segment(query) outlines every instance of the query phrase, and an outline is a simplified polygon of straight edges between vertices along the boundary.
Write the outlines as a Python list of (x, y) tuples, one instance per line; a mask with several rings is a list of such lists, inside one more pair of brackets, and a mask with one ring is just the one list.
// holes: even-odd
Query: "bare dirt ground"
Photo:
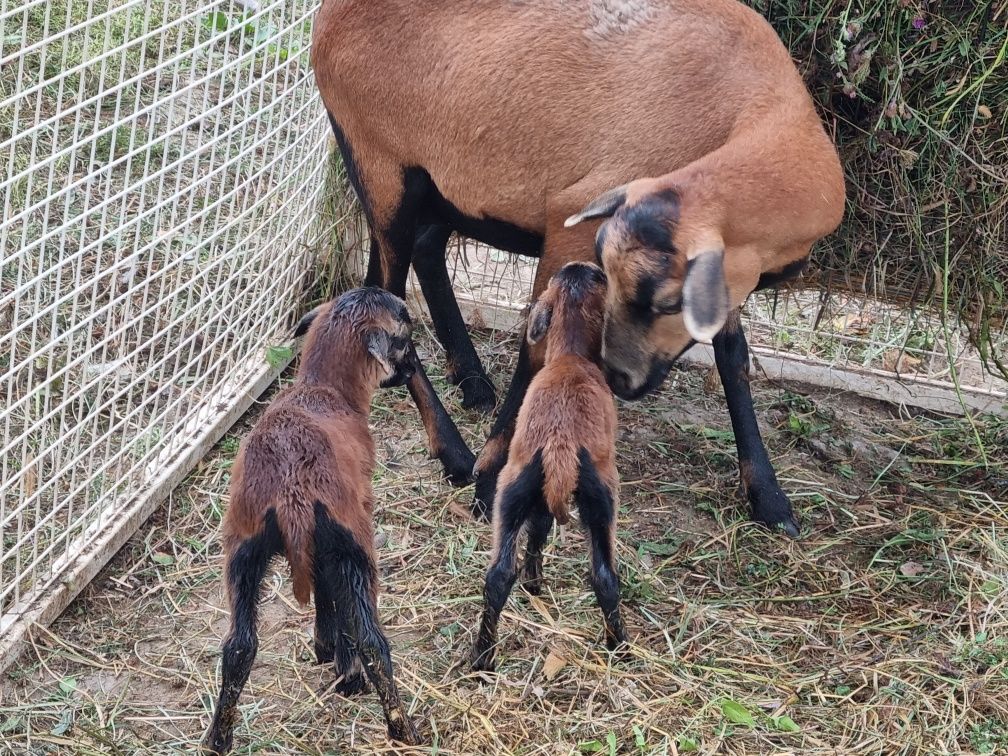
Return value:
[[(776, 469), (804, 524), (803, 538), (793, 543), (750, 523), (738, 495), (735, 448), (720, 388), (704, 370), (675, 371), (657, 397), (621, 405), (619, 551), (626, 619), (633, 644), (628, 658), (612, 660), (601, 644), (601, 618), (586, 579), (588, 555), (577, 526), (555, 531), (545, 554), (545, 593), (535, 599), (516, 589), (502, 616), (498, 674), (480, 677), (465, 666), (479, 612), (490, 538), (488, 525), (468, 518), (471, 489), (452, 489), (425, 455), (419, 422), (404, 390), (386, 391), (376, 398), (372, 419), (380, 463), (375, 475), (383, 589), (380, 611), (392, 642), (398, 680), (431, 753), (918, 753), (992, 753), (1008, 747), (1008, 424), (984, 417), (975, 421), (989, 465), (984, 465), (967, 422), (904, 415), (892, 407), (803, 387), (754, 380), (757, 411)], [(0, 682), (0, 751), (14, 753), (193, 753), (206, 725), (217, 688), (218, 647), (229, 621), (223, 604), (218, 529), (237, 443), (263, 405), (259, 402), (51, 628), (36, 630), (32, 647)], [(283, 563), (268, 575), (261, 610), (259, 654), (243, 696), (235, 740), (238, 753), (389, 753), (380, 709), (372, 693), (346, 700), (327, 691), (333, 673), (315, 664), (311, 642), (312, 611), (295, 605)], [(433, 355), (432, 372), (470, 444), (478, 449), (490, 420), (458, 409), (456, 391), (440, 382), (442, 360), (433, 343), (420, 339)], [(516, 348), (511, 337), (481, 337), (479, 347), (501, 388)]]

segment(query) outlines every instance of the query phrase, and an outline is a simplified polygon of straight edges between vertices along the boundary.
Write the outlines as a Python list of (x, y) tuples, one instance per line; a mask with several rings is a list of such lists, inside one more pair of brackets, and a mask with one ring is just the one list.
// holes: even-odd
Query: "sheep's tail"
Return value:
[[(311, 503), (293, 499), (287, 501), (283, 506), (277, 507), (277, 517), (286, 558), (290, 567), (295, 598), (303, 606), (309, 602), (312, 593), (315, 546), (313, 515), (310, 509)], [(322, 505), (315, 503), (316, 508)]]
[(566, 524), (570, 517), (570, 500), (577, 486), (579, 471), (578, 447), (570, 443), (565, 439), (550, 439), (544, 446), (541, 453), (544, 477), (543, 494), (547, 507), (560, 524)]

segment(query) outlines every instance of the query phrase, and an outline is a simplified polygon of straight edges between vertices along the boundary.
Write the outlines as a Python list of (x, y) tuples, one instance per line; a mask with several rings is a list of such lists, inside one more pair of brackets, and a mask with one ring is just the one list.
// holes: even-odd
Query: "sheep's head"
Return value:
[(608, 191), (565, 222), (569, 226), (588, 219), (606, 218), (596, 233), (595, 250), (609, 280), (602, 350), (603, 365), (612, 389), (622, 398), (635, 399), (657, 388), (684, 347), (684, 328), (695, 341), (709, 342), (723, 325), (729, 313), (729, 298), (724, 276), (723, 251), (717, 243), (690, 256), (676, 246), (676, 232), (680, 222), (680, 204), (678, 192), (670, 188), (655, 188), (642, 181)]
[(349, 290), (331, 302), (319, 306), (304, 316), (295, 329), (295, 335), (309, 334), (304, 350), (303, 373), (312, 373), (334, 382), (347, 379), (347, 370), (354, 370), (366, 377), (371, 386), (390, 387), (404, 385), (415, 373), (415, 358), (411, 343), (412, 324), (406, 305), (401, 299), (378, 287), (363, 287)]
[(606, 277), (601, 268), (594, 264), (582, 262), (569, 262), (551, 277), (547, 287), (537, 300), (529, 315), (527, 337), (530, 344), (534, 344), (546, 337), (547, 359), (553, 352), (575, 352), (596, 361), (600, 353), (603, 318), (606, 296)]

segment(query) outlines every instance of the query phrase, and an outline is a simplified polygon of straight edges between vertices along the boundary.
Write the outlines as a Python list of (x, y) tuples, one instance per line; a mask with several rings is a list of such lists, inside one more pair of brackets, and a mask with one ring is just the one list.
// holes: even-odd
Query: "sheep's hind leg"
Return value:
[(332, 664), (337, 678), (334, 690), (341, 695), (348, 696), (361, 692), (366, 686), (362, 665), (349, 636), (350, 631), (342, 612), (337, 607), (317, 561), (315, 567), (315, 650), (318, 664)]
[[(385, 221), (375, 223), (371, 256), (378, 255), (381, 272), (381, 287), (405, 300), (407, 278), (417, 232), (419, 213), (430, 186), (430, 180), (423, 172), (406, 171), (396, 197), (392, 204), (395, 209)], [(434, 389), (413, 347), (410, 347), (416, 371), (406, 386), (420, 413), (428, 438), (429, 453), (441, 462), (447, 478), (454, 485), (466, 485), (472, 481), (476, 458), (469, 449)], [(373, 276), (372, 266), (369, 260), (369, 277)]]
[(589, 531), (592, 551), (591, 583), (603, 615), (606, 643), (607, 648), (612, 651), (627, 641), (620, 610), (620, 586), (615, 555), (615, 529), (616, 483), (615, 470), (605, 471), (605, 481), (583, 448), (579, 454), (580, 467), (578, 485), (575, 497), (581, 517), (582, 525)]
[(269, 510), (265, 526), (260, 534), (242, 542), (230, 557), (225, 569), (228, 581), (232, 618), (231, 630), (222, 647), (221, 690), (211, 725), (203, 741), (204, 748), (216, 754), (225, 754), (232, 748), (234, 724), (237, 718), (237, 701), (248, 679), (258, 646), (256, 626), (260, 586), (271, 558), (281, 550), (282, 543), (274, 512)]
[(749, 383), (750, 357), (747, 343), (737, 309), (713, 340), (716, 365), (721, 379), (737, 446), (741, 486), (750, 503), (752, 519), (772, 529), (780, 529), (790, 537), (797, 538), (800, 533), (800, 525), (788, 498), (779, 485), (758, 428)]
[(499, 617), (517, 577), (517, 539), (524, 524), (536, 506), (545, 506), (542, 499), (543, 473), (541, 452), (537, 452), (530, 462), (519, 473), (510, 465), (502, 471), (502, 490), (494, 520), (494, 542), (490, 565), (486, 574), (484, 590), (484, 609), (473, 653), (472, 668), (477, 671), (493, 671), (495, 667), (495, 655)]

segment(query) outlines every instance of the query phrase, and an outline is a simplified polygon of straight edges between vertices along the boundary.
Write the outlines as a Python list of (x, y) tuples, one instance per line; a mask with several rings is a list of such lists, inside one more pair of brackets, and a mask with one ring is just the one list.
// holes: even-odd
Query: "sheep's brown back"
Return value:
[(583, 447), (597, 468), (608, 470), (612, 467), (617, 421), (614, 402), (600, 369), (592, 362), (574, 355), (563, 355), (547, 363), (534, 378), (519, 412), (509, 452), (509, 464), (524, 465), (541, 449), (544, 478), (544, 497), (550, 510), (560, 523), (569, 521), (569, 500), (577, 485), (579, 466), (578, 454)]
[[(814, 113), (812, 102), (781, 41), (761, 16), (735, 0), (655, 0), (528, 3), (442, 0), (424, 3), (421, 24), (413, 1), (325, 0), (315, 24), (312, 59), (320, 92), (363, 166), (379, 172), (387, 156), (396, 156), (397, 165), (424, 166), (443, 195), (469, 217), (494, 217), (540, 233), (545, 230), (544, 196), (573, 185), (597, 168), (598, 155), (621, 155), (600, 189), (640, 177), (661, 175), (691, 162), (721, 145), (752, 108), (769, 112), (792, 106)], [(738, 59), (731, 76), (724, 75), (728, 56)], [(557, 135), (562, 134), (563, 149), (557, 149)]]
[(278, 396), (242, 444), (232, 469), (231, 500), (223, 523), (225, 552), (230, 554), (244, 540), (261, 532), (268, 509), (274, 509), (291, 569), (295, 596), (302, 605), (310, 599), (314, 553), (315, 503), (320, 501), (333, 521), (348, 529), (373, 561), (372, 494), (370, 481), (374, 463), (374, 449), (365, 417), (349, 410), (339, 396), (330, 390), (311, 386), (295, 386)]

